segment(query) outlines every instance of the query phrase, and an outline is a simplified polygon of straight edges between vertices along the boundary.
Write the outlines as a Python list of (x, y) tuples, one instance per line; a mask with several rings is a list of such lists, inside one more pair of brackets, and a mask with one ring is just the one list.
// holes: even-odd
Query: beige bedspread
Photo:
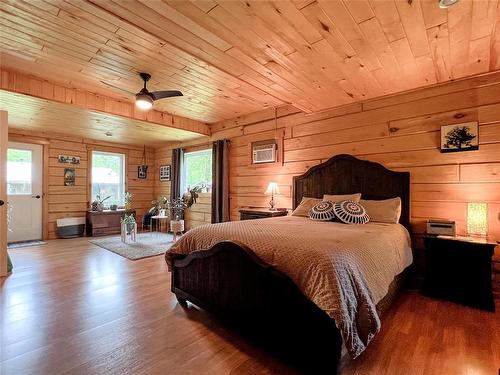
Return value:
[(385, 295), (392, 280), (412, 262), (409, 233), (401, 224), (370, 223), (363, 225), (349, 225), (333, 222), (316, 222), (304, 217), (288, 216), (278, 218), (241, 221), (206, 225), (195, 228), (186, 233), (167, 253), (167, 263), (169, 253), (187, 254), (195, 250), (206, 249), (223, 240), (233, 240), (247, 245), (264, 261), (290, 277), (307, 297), (334, 319), (342, 334), (345, 345), (351, 356), (355, 358), (363, 351), (380, 328), (380, 321), (375, 306)]

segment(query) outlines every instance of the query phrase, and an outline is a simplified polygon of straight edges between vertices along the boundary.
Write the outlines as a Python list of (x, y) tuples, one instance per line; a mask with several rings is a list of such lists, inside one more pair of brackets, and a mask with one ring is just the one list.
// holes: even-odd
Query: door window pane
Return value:
[(92, 201), (96, 200), (97, 194), (102, 199), (109, 197), (103, 204), (107, 207), (112, 204), (120, 206), (124, 206), (125, 182), (125, 157), (123, 154), (100, 152), (93, 151), (92, 156)]
[(7, 151), (7, 193), (10, 195), (32, 195), (32, 150), (14, 149), (9, 148)]

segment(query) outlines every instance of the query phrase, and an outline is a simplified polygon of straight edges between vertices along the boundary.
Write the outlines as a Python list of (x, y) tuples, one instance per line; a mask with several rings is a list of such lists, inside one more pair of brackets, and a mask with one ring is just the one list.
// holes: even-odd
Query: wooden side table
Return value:
[(289, 215), (287, 210), (270, 210), (267, 208), (243, 208), (239, 210), (240, 214), (240, 220), (247, 220), (267, 218), (285, 216)]
[(424, 236), (425, 252), (425, 273), (424, 294), (450, 300), (490, 311), (495, 311), (495, 307), (492, 290), (492, 258), (497, 244), (465, 237), (433, 236)]
[(170, 222), (171, 228), (172, 233), (173, 231), (173, 241), (176, 241), (177, 237), (177, 234), (180, 233), (182, 237), (182, 235), (184, 231), (184, 220), (173, 220)]

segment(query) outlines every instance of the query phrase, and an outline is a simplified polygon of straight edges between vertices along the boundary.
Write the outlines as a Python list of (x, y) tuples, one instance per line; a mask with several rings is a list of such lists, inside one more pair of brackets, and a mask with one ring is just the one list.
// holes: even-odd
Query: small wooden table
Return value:
[(267, 208), (243, 208), (239, 210), (240, 214), (240, 220), (245, 220), (258, 219), (276, 217), (285, 216), (289, 215), (287, 210), (271, 210)]

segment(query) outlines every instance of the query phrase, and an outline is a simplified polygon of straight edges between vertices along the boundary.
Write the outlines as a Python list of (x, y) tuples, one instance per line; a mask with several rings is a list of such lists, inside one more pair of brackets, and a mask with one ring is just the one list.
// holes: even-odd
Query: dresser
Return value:
[(105, 210), (101, 212), (97, 211), (87, 211), (86, 216), (86, 230), (87, 236), (98, 236), (114, 234), (121, 234), (121, 226), (120, 219), (124, 217), (125, 214), (129, 215), (132, 214), (136, 217), (136, 213), (135, 209), (129, 209), (127, 210), (123, 209), (121, 210)]

